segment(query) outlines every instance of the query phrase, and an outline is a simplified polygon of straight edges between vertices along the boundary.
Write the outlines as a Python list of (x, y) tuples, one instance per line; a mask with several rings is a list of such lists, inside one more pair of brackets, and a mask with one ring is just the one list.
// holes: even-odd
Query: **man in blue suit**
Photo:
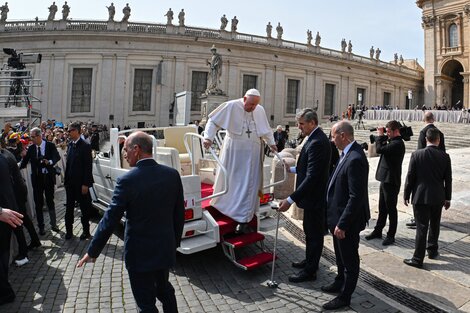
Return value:
[(302, 270), (288, 278), (290, 282), (301, 282), (311, 280), (315, 280), (323, 248), (326, 204), (326, 188), (329, 175), (331, 152), (331, 146), (329, 141), (322, 129), (318, 127), (318, 117), (316, 112), (307, 108), (298, 113), (297, 118), (298, 126), (303, 136), (307, 137), (306, 142), (303, 146), (297, 162), (297, 166), (289, 170), (297, 174), (296, 185), (296, 190), (285, 200), (281, 201), (279, 211), (286, 211), (294, 201), (304, 211), (303, 226), (306, 239), (306, 255), (305, 259), (299, 262), (293, 262), (292, 266)]
[(124, 255), (133, 294), (137, 304), (139, 312), (158, 312), (155, 303), (157, 297), (162, 303), (164, 312), (177, 312), (177, 307), (174, 289), (169, 281), (169, 270), (176, 263), (176, 249), (180, 244), (184, 223), (184, 202), (182, 182), (178, 172), (171, 168), (156, 163), (152, 156), (152, 140), (150, 136), (142, 132), (137, 132), (130, 135), (125, 142), (126, 157), (131, 167), (136, 167), (118, 179), (110, 206), (100, 222), (86, 254), (79, 262), (77, 267), (81, 267), (87, 262), (94, 262), (99, 255), (113, 231), (114, 227), (118, 225), (125, 211), (127, 220), (125, 230), (125, 248)]
[(327, 189), (327, 225), (333, 235), (333, 240), (338, 273), (333, 283), (321, 288), (324, 292), (339, 293), (337, 297), (323, 305), (323, 309), (332, 310), (350, 305), (351, 296), (355, 289), (359, 275), (360, 263), (358, 250), (360, 238), (359, 234), (365, 227), (370, 217), (370, 213), (368, 197), (368, 172), (369, 168), (367, 159), (361, 147), (354, 139), (354, 130), (351, 124), (345, 121), (341, 121), (332, 127), (332, 137), (338, 149), (342, 150), (339, 162), (329, 181)]

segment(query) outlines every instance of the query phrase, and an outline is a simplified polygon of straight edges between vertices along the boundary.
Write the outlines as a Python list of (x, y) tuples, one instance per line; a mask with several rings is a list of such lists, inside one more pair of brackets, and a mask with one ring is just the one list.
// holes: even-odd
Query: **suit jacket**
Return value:
[(415, 205), (432, 205), (439, 206), (443, 205), (445, 200), (451, 200), (452, 186), (452, 173), (450, 156), (446, 153), (435, 146), (429, 146), (424, 149), (417, 150), (412, 153), (410, 160), (409, 167), (405, 184), (404, 199), (409, 201), (411, 193), (412, 197), (411, 203)]
[[(420, 132), (418, 140), (418, 145), (417, 149), (422, 149), (426, 148), (427, 144), (426, 139), (426, 133), (429, 128), (438, 128), (433, 124), (429, 124), (425, 126)], [(439, 149), (440, 149), (445, 152), (445, 146), (444, 137), (443, 133), (439, 131), (440, 137)]]
[(43, 165), (38, 158), (38, 146), (34, 144), (28, 147), (27, 153), (23, 158), (20, 164), (20, 168), (25, 168), (30, 161), (31, 165), (31, 178), (32, 182), (35, 182), (37, 178), (37, 174), (41, 172), (43, 168), (47, 168), (47, 177), (55, 184), (55, 180), (56, 172), (54, 168), (55, 164), (60, 160), (60, 156), (54, 143), (45, 141), (45, 152), (41, 159), (51, 160), (52, 164)]
[(377, 138), (376, 145), (376, 150), (379, 155), (380, 153), (380, 158), (377, 169), (375, 178), (379, 181), (385, 183), (389, 183), (397, 186), (401, 186), (401, 181), (402, 165), (405, 153), (405, 146), (402, 137), (400, 136), (395, 137), (388, 142), (388, 136), (381, 136)]
[[(18, 211), (17, 203), (15, 198), (15, 194), (13, 190), (13, 181), (8, 163), (7, 156), (0, 152), (0, 182), (2, 187), (0, 189), (0, 207)], [(0, 222), (2, 224), (4, 222)], [(9, 226), (5, 224), (9, 228)]]
[(84, 186), (92, 187), (94, 181), (92, 174), (92, 157), (91, 146), (85, 141), (80, 137), (75, 146), (72, 141), (68, 145), (66, 165), (64, 180), (65, 187), (69, 187), (72, 186), (76, 187), (86, 185)]
[(184, 223), (184, 199), (181, 179), (177, 171), (166, 166), (158, 164), (152, 159), (146, 159), (137, 163), (136, 167), (119, 178), (116, 185), (111, 203), (99, 224), (87, 253), (92, 257), (98, 257), (115, 227), (119, 222), (125, 211), (126, 213), (125, 241), (124, 254), (126, 266), (129, 271), (144, 272), (171, 268), (176, 262), (176, 249), (180, 244)]
[(336, 226), (345, 231), (351, 230), (360, 231), (364, 229), (370, 217), (370, 212), (368, 196), (368, 175), (369, 167), (367, 159), (361, 146), (356, 142), (354, 142), (347, 154), (343, 158), (330, 178), (327, 191), (327, 224), (330, 229)]
[(331, 146), (327, 137), (319, 127), (310, 135), (307, 141), (302, 148), (297, 162), (296, 171), (297, 175), (296, 184), (296, 189), (290, 197), (300, 207), (304, 209), (320, 209), (322, 214), (326, 205), (326, 189), (329, 173), (331, 154)]
[(26, 183), (18, 167), (17, 162), (15, 157), (12, 153), (5, 149), (0, 149), (0, 153), (4, 156), (9, 166), (11, 181), (12, 179), (13, 188), (17, 204), (20, 210), (23, 209), (27, 200), (28, 191)]

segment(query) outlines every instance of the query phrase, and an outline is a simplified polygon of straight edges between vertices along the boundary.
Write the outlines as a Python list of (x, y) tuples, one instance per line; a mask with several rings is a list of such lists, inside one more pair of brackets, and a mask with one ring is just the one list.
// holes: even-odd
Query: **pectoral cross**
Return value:
[(247, 131), (246, 132), (248, 136), (248, 138), (250, 138), (250, 134), (253, 132), (251, 131), (250, 130), (247, 122)]

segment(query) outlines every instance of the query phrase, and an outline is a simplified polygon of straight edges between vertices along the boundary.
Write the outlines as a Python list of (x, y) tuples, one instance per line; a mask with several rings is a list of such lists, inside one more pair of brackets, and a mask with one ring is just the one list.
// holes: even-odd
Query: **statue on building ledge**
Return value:
[(115, 11), (115, 7), (113, 3), (111, 3), (111, 4), (108, 8), (107, 6), (108, 12), (108, 16), (109, 14), (108, 21), (114, 21)]
[(345, 39), (344, 37), (341, 41), (341, 51), (344, 52), (346, 51), (347, 44)]
[(312, 33), (312, 31), (311, 30), (307, 30), (307, 45), (311, 46), (311, 42), (313, 38)]
[(348, 45), (347, 49), (348, 47), (348, 53), (352, 53), (352, 50), (353, 46), (351, 42), (351, 40), (349, 40)]
[(65, 3), (62, 8), (62, 16), (63, 14), (62, 19), (64, 21), (66, 21), (70, 12), (70, 7), (67, 3), (67, 1), (65, 1)]
[(173, 12), (171, 8), (169, 8), (169, 9), (165, 15), (163, 15), (167, 17), (167, 25), (172, 25), (173, 16), (174, 16)]
[(378, 47), (375, 52), (376, 60), (379, 61), (380, 59), (380, 57), (381, 51)]
[(226, 27), (228, 23), (228, 19), (227, 19), (225, 14), (223, 14), (223, 15), (220, 20), (221, 20), (221, 23), (220, 30), (225, 30)]
[(268, 22), (268, 24), (266, 26), (266, 30), (267, 38), (272, 38), (272, 26), (270, 22)]
[(181, 9), (181, 10), (178, 15), (179, 26), (181, 27), (185, 26), (185, 14), (184, 9)]
[(124, 15), (122, 19), (122, 22), (127, 22), (131, 14), (131, 8), (130, 8), (128, 3), (126, 3), (126, 5), (123, 9), (122, 11)]
[(237, 26), (239, 21), (235, 15), (234, 17), (231, 21), (231, 32), (236, 32), (237, 30)]
[(281, 22), (278, 22), (278, 26), (276, 27), (277, 35), (277, 39), (280, 40), (282, 39), (283, 32), (283, 28), (280, 23)]
[(318, 31), (317, 32), (315, 40), (315, 46), (318, 46), (316, 47), (320, 46), (321, 41), (321, 37)]
[(374, 48), (374, 47), (373, 45), (370, 49), (370, 59), (373, 59), (375, 51)]
[(394, 64), (397, 65), (398, 63), (398, 55), (396, 52), (394, 55)]
[(54, 1), (53, 4), (48, 8), (49, 10), (49, 15), (47, 19), (49, 21), (53, 21), (58, 10), (57, 6)]
[(404, 61), (403, 57), (404, 56), (400, 55), (399, 60), (399, 64), (400, 66), (403, 65)]
[(210, 82), (206, 91), (206, 95), (212, 94), (219, 95), (223, 95), (224, 93), (220, 88), (219, 84), (221, 83), (220, 79), (222, 72), (222, 57), (218, 52), (214, 44), (210, 50), (212, 54), (211, 61), (207, 60), (207, 63), (210, 67)]
[(0, 9), (1, 13), (0, 14), (0, 22), (5, 22), (7, 18), (7, 15), (9, 11), (8, 4), (8, 2), (5, 2), (5, 5), (1, 6)]

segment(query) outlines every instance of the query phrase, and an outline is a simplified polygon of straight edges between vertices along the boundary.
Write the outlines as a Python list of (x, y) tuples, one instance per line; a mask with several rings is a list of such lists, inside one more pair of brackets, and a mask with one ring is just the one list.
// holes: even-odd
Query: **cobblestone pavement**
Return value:
[[(65, 241), (64, 210), (64, 191), (59, 189), (56, 196), (60, 233), (48, 232), (42, 239), (43, 246), (29, 253), (30, 262), (19, 268), (12, 266), (10, 270), (10, 280), (17, 295), (15, 302), (1, 307), (0, 312), (135, 312), (135, 303), (133, 298), (123, 260), (123, 251), (122, 228), (116, 230), (95, 265), (87, 264), (82, 270), (75, 267), (78, 260), (86, 251), (88, 241), (81, 241), (77, 238), (81, 233), (81, 226), (77, 217), (74, 228), (75, 237), (70, 241)], [(224, 255), (220, 247), (192, 255), (178, 255), (177, 265), (170, 279), (176, 290), (179, 312), (314, 312), (321, 311), (321, 305), (334, 297), (320, 291), (320, 286), (333, 281), (334, 273), (330, 268), (330, 264), (322, 260), (318, 281), (296, 284), (288, 283), (288, 276), (294, 272), (289, 263), (303, 257), (303, 245), (284, 230), (280, 232), (278, 244), (278, 260), (276, 264), (275, 280), (279, 283), (279, 289), (270, 289), (265, 285), (271, 274), (271, 266), (265, 266), (250, 272), (246, 272), (235, 267)], [(399, 310), (386, 303), (359, 286), (349, 309), (344, 312), (398, 312)], [(274, 231), (269, 231), (267, 235), (267, 245), (272, 248)], [(91, 225), (94, 232), (97, 220)]]

